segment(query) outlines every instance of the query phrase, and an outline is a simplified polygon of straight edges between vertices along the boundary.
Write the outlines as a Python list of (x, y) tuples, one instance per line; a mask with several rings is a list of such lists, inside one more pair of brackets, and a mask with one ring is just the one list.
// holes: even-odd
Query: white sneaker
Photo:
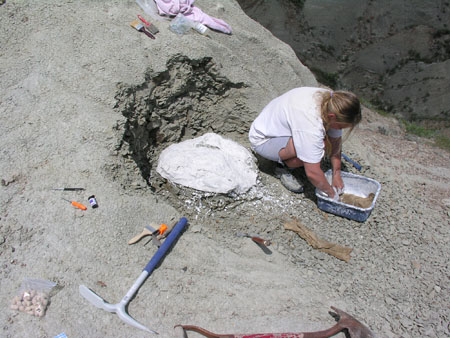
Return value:
[(290, 191), (296, 193), (302, 193), (304, 190), (304, 188), (295, 177), (288, 169), (277, 166), (274, 172), (276, 177), (279, 178), (283, 186)]

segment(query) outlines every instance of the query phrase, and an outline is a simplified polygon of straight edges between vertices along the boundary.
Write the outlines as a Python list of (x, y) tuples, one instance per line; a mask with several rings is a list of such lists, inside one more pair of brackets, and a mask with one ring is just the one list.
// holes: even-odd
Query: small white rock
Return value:
[(25, 300), (31, 300), (31, 296), (29, 292), (27, 291), (25, 291), (22, 298)]

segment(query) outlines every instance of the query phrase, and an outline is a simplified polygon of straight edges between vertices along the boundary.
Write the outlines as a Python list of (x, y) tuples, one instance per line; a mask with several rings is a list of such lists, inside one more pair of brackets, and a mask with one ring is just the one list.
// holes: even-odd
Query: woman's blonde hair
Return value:
[[(325, 130), (329, 130), (330, 126), (329, 114), (332, 113), (336, 115), (336, 122), (347, 123), (351, 125), (350, 129), (344, 138), (347, 138), (355, 127), (361, 120), (361, 107), (360, 102), (356, 95), (347, 91), (326, 91), (320, 94), (321, 98), (320, 110)], [(331, 153), (331, 144), (327, 135), (325, 140), (326, 152), (328, 157)]]
[(346, 123), (351, 124), (350, 132), (361, 120), (361, 107), (360, 102), (356, 95), (350, 92), (344, 91), (326, 91), (321, 94), (322, 101), (320, 106), (321, 110), (321, 117), (323, 121), (325, 129), (328, 130), (330, 123), (328, 114), (333, 113), (336, 117), (336, 122)]

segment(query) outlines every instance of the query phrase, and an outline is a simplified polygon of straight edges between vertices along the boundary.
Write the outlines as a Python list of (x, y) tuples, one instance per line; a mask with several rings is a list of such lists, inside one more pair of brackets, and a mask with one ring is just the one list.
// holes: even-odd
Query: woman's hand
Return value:
[(339, 195), (333, 187), (333, 186), (329, 184), (322, 170), (321, 171), (320, 163), (310, 163), (304, 162), (305, 172), (308, 178), (312, 184), (327, 196), (333, 199), (338, 200)]
[(332, 146), (332, 151), (330, 159), (332, 166), (332, 187), (336, 189), (339, 195), (343, 193), (344, 185), (341, 175), (341, 148), (342, 138), (340, 137), (338, 138), (330, 138), (330, 142)]
[(343, 193), (344, 188), (344, 184), (342, 178), (340, 174), (340, 171), (336, 171), (338, 172), (333, 173), (332, 181), (332, 185), (337, 191), (339, 195)]

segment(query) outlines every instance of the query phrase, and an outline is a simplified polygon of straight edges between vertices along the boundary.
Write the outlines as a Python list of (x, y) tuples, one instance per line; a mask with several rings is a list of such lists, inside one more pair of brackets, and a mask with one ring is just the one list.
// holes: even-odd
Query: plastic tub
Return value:
[[(367, 197), (370, 193), (374, 193), (375, 196), (370, 207), (368, 208), (362, 208), (341, 202), (335, 201), (318, 193), (318, 189), (315, 191), (318, 202), (318, 207), (323, 211), (357, 221), (363, 222), (368, 218), (374, 207), (381, 188), (380, 183), (375, 180), (351, 173), (341, 172), (341, 176), (344, 182), (344, 192), (362, 197)], [(328, 170), (325, 174), (328, 181), (331, 185), (332, 175), (332, 171)]]

